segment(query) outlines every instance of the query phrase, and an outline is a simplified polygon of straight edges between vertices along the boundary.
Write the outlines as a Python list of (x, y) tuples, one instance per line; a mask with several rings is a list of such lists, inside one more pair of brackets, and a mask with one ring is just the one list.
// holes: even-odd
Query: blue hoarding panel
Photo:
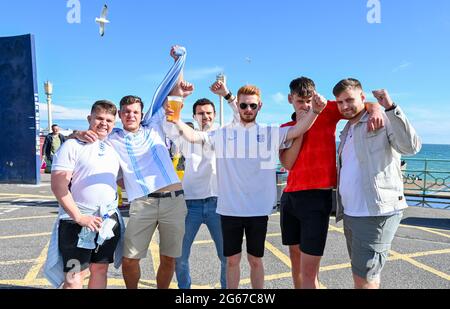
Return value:
[(35, 58), (34, 36), (29, 35), (10, 37), (0, 37), (0, 158), (0, 183), (21, 184), (39, 184), (40, 180), (39, 119), (39, 113)]

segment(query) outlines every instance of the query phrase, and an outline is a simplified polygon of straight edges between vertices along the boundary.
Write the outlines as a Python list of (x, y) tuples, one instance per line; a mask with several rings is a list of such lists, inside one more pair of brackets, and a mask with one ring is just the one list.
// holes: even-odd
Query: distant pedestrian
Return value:
[(57, 124), (53, 124), (51, 128), (52, 132), (47, 135), (45, 139), (44, 144), (42, 148), (42, 155), (46, 161), (47, 168), (45, 169), (50, 171), (51, 166), (53, 159), (54, 154), (56, 153), (61, 146), (66, 140), (65, 136), (64, 135), (60, 133), (60, 129), (58, 125)]

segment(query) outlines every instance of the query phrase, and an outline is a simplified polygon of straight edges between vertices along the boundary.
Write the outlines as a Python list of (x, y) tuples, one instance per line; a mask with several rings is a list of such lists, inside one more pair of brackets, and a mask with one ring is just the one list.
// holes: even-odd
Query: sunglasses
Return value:
[(252, 110), (256, 110), (258, 108), (258, 104), (254, 103), (246, 104), (248, 103), (241, 103), (239, 104), (240, 108), (240, 109), (245, 110), (248, 108), (249, 105)]

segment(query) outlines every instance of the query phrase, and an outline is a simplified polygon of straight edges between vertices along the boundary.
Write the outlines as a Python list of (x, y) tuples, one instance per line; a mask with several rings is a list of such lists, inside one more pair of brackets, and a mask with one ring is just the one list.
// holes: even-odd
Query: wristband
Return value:
[(232, 96), (231, 90), (225, 97), (224, 95), (224, 99), (228, 101)]
[(397, 108), (397, 105), (394, 103), (393, 102), (392, 106), (386, 109), (385, 108), (385, 112), (388, 112), (393, 110)]

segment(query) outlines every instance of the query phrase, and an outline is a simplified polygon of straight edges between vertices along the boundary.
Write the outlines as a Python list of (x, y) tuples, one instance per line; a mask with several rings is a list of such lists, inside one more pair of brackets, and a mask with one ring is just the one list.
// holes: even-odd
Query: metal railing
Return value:
[(403, 160), (406, 164), (403, 169), (404, 192), (410, 205), (432, 208), (450, 209), (450, 160), (420, 159), (412, 159), (404, 158)]
[[(404, 187), (404, 192), (409, 205), (429, 208), (450, 209), (450, 160), (445, 160), (406, 158), (402, 158), (406, 164), (402, 167)], [(281, 171), (281, 166), (278, 168), (277, 177), (278, 201), (286, 184), (287, 172)]]

